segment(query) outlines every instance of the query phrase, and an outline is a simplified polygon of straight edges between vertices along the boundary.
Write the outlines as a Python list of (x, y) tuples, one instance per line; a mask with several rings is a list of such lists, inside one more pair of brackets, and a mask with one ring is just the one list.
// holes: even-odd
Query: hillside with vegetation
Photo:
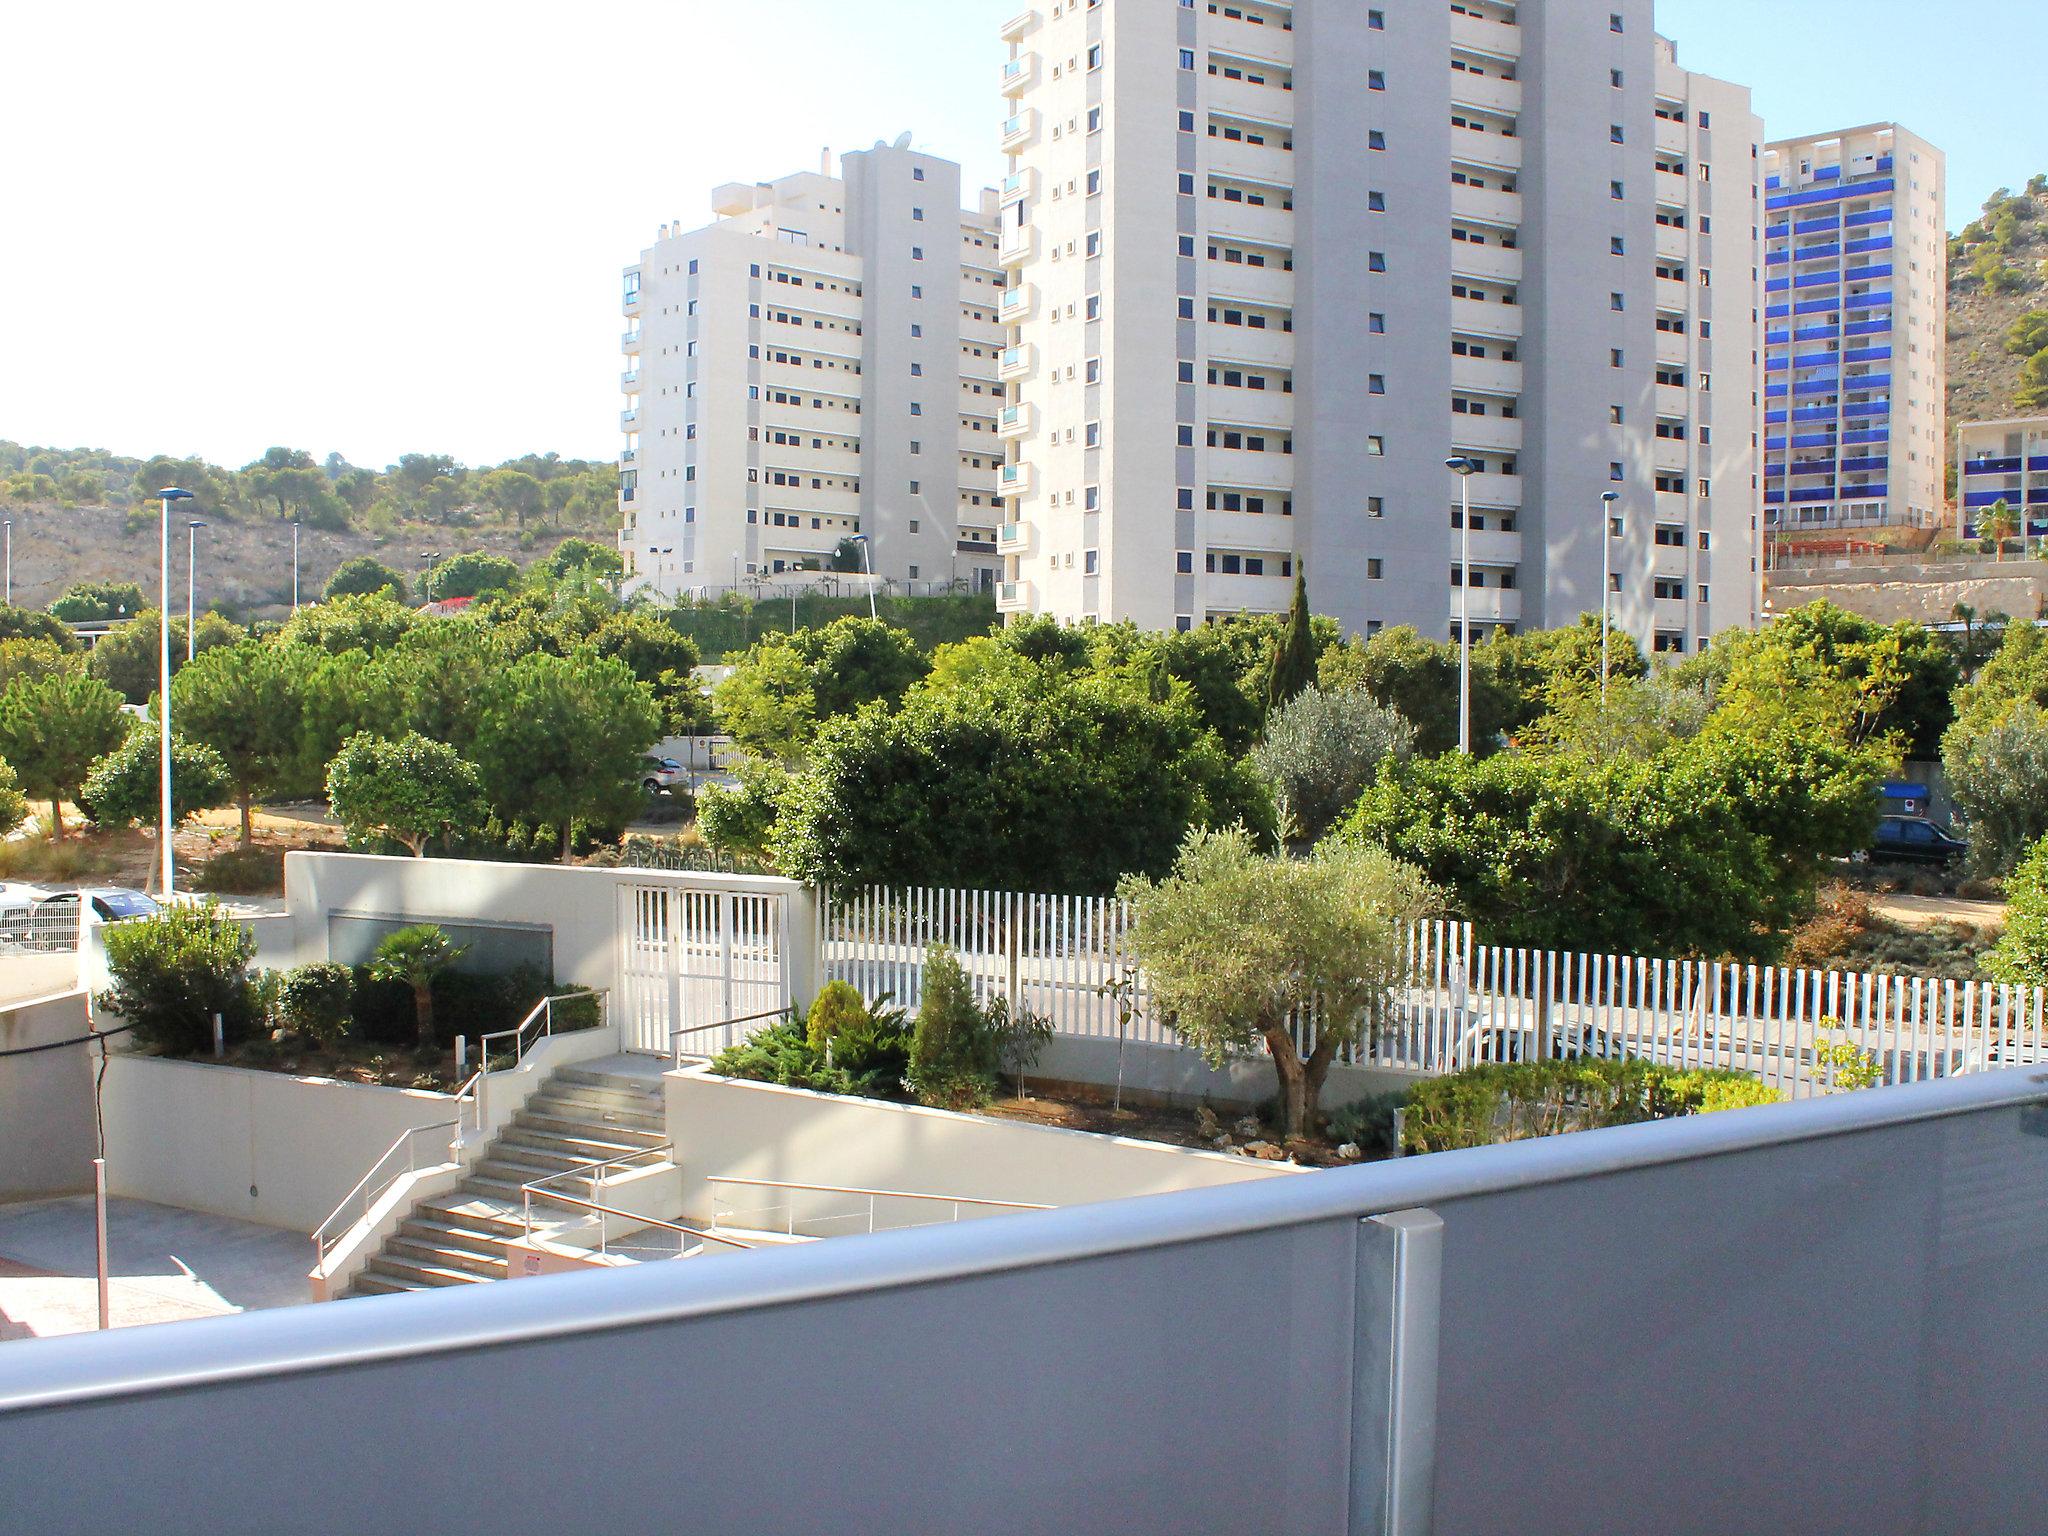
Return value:
[(1949, 284), (1947, 412), (1951, 439), (1958, 423), (2048, 410), (2048, 175), (2035, 175), (2019, 194), (2001, 187), (1983, 204), (1981, 216), (1949, 239)]
[(469, 467), (444, 454), (408, 454), (381, 471), (280, 446), (238, 469), (163, 454), (140, 459), (107, 451), (24, 445), (0, 438), (0, 514), (13, 523), (14, 601), (41, 608), (81, 584), (140, 580), (155, 569), (157, 506), (151, 493), (163, 485), (181, 485), (195, 494), (179, 515), (203, 520), (200, 602), (242, 619), (274, 615), (292, 602), (292, 523), (300, 523), (301, 595), (317, 595), (342, 564), (363, 556), (415, 575), (429, 557), (475, 550), (529, 564), (572, 534), (608, 542), (616, 522), (615, 467), (607, 463), (531, 454), (493, 466)]

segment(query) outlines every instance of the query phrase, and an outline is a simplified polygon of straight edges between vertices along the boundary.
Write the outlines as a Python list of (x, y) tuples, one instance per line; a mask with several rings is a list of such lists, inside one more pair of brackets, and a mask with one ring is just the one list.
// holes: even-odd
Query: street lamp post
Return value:
[(1470, 526), (1469, 477), (1478, 470), (1477, 462), (1461, 454), (1446, 460), (1446, 466), (1458, 476), (1461, 501), (1460, 581), (1459, 724), (1458, 750), (1464, 754), (1470, 754), (1470, 663), (1471, 641), (1470, 608)]
[(428, 575), (434, 563), (440, 558), (439, 552), (427, 551), (420, 554), (419, 559), (421, 570), (419, 595), (423, 602), (432, 602), (432, 594), (428, 587)]
[(1607, 701), (1609, 672), (1610, 592), (1613, 582), (1611, 567), (1611, 543), (1617, 518), (1613, 507), (1620, 497), (1617, 491), (1602, 492), (1603, 566), (1601, 596), (1601, 636), (1600, 691), (1603, 709)]
[(188, 524), (188, 608), (187, 661), (191, 662), (195, 653), (196, 631), (196, 531), (209, 525), (204, 520), (190, 520)]
[(160, 808), (161, 897), (167, 904), (174, 893), (172, 782), (170, 591), (169, 531), (171, 502), (193, 499), (193, 493), (174, 486), (159, 489), (160, 509), (159, 666)]
[(859, 533), (852, 536), (853, 541), (859, 544), (862, 550), (864, 570), (869, 579), (868, 593), (870, 605), (871, 621), (876, 621), (877, 615), (874, 587), (874, 576), (871, 557), (871, 548), (868, 537), (865, 533)]
[(300, 606), (300, 523), (295, 520), (292, 525), (293, 543), (292, 611), (295, 615)]
[(5, 539), (5, 584), (4, 601), (8, 606), (12, 606), (12, 562), (11, 549), (12, 519), (4, 521)]

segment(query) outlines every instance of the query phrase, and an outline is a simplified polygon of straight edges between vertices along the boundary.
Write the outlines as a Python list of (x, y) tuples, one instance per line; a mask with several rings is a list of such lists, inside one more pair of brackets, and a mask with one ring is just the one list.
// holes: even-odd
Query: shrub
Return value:
[(2006, 929), (1989, 959), (1989, 967), (1999, 980), (2013, 984), (2048, 985), (2048, 836), (2033, 844), (2008, 881), (2009, 912)]
[(908, 1080), (919, 1101), (940, 1107), (963, 1108), (985, 1104), (994, 1097), (995, 1063), (988, 1059), (986, 1017), (973, 995), (972, 985), (953, 948), (937, 944), (929, 949), (923, 972), (921, 1001), (911, 1035)]
[(323, 1046), (334, 1044), (344, 1036), (353, 1015), (356, 988), (354, 971), (349, 966), (333, 963), (310, 963), (284, 972), (277, 983), (276, 1015), (286, 1027), (310, 1037)]
[(849, 1069), (836, 1064), (827, 1067), (822, 1051), (811, 1046), (805, 1025), (792, 1016), (756, 1031), (740, 1044), (726, 1048), (711, 1059), (710, 1069), (718, 1075), (849, 1095), (860, 1092)]
[(452, 943), (444, 930), (434, 924), (418, 924), (389, 933), (377, 946), (368, 970), (373, 980), (405, 984), (414, 997), (417, 1045), (424, 1050), (435, 1044), (434, 983), (450, 971), (465, 949)]
[(1394, 1151), (1394, 1112), (1407, 1104), (1408, 1090), (1402, 1089), (1367, 1097), (1334, 1110), (1326, 1118), (1327, 1137), (1334, 1145), (1355, 1144), (1368, 1154), (1387, 1155)]
[(868, 1022), (868, 1012), (857, 989), (842, 979), (827, 982), (814, 999), (807, 1017), (807, 1040), (813, 1050), (822, 1051), (835, 1039), (865, 1033)]
[(216, 903), (170, 906), (154, 917), (111, 925), (103, 932), (113, 987), (100, 998), (101, 1005), (121, 1014), (141, 1044), (164, 1055), (188, 1055), (211, 1048), (213, 1014), (221, 1014), (226, 1039), (231, 1043), (248, 1036), (258, 1017), (247, 966), (255, 951), (255, 939), (248, 929), (230, 919)]
[(1639, 1059), (1580, 1058), (1521, 1064), (1482, 1064), (1416, 1085), (1408, 1091), (1403, 1136), (1406, 1151), (1440, 1151), (1775, 1102), (1784, 1096), (1747, 1074), (1723, 1069), (1682, 1070)]

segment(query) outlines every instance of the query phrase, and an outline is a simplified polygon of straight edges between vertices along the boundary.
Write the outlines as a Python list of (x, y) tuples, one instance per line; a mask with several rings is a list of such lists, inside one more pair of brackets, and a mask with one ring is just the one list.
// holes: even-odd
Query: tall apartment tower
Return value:
[(1943, 509), (1946, 300), (1945, 155), (1917, 135), (1890, 123), (1773, 142), (1766, 148), (1765, 524), (1778, 529), (1936, 523)]
[(714, 190), (715, 223), (689, 232), (669, 225), (624, 276), (625, 442), (620, 461), (621, 552), (632, 584), (672, 595), (829, 563), (841, 540), (864, 534), (874, 575), (913, 584), (963, 579), (986, 587), (995, 577), (996, 480), (1003, 451), (995, 436), (1001, 275), (995, 264), (995, 191), (962, 212), (958, 165), (908, 149), (907, 139), (842, 156), (840, 178), (821, 171)]
[[(1445, 638), (1469, 599), (1472, 631), (1560, 625), (1599, 607), (1607, 568), (1616, 618), (1646, 647), (1689, 651), (1723, 628), (1754, 623), (1758, 606), (1761, 128), (1745, 89), (1682, 70), (1652, 27), (1651, 0), (1403, 0), (1377, 9), (1348, 0), (1049, 0), (1007, 24), (1001, 262), (1009, 270), (1005, 493), (1003, 609), (1174, 627), (1285, 607), (1300, 563), (1314, 608), (1363, 633), (1402, 623)], [(1460, 488), (1450, 458), (1470, 460), (1472, 586), (1460, 590)], [(1603, 538), (1603, 494), (1613, 491), (1618, 536)]]

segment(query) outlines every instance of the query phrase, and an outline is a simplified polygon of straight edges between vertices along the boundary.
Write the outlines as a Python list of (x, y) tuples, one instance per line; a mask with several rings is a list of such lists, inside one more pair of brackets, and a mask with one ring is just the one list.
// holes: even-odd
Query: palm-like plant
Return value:
[(1984, 535), (1994, 541), (1996, 559), (2002, 560), (2006, 541), (2014, 535), (2018, 528), (2019, 520), (2017, 511), (2001, 498), (1989, 507), (1983, 514), (1982, 524)]
[(404, 983), (412, 990), (415, 1003), (418, 1048), (428, 1050), (434, 1046), (433, 983), (454, 965), (466, 947), (454, 945), (442, 929), (429, 923), (403, 928), (386, 936), (377, 947), (368, 969), (374, 980)]

